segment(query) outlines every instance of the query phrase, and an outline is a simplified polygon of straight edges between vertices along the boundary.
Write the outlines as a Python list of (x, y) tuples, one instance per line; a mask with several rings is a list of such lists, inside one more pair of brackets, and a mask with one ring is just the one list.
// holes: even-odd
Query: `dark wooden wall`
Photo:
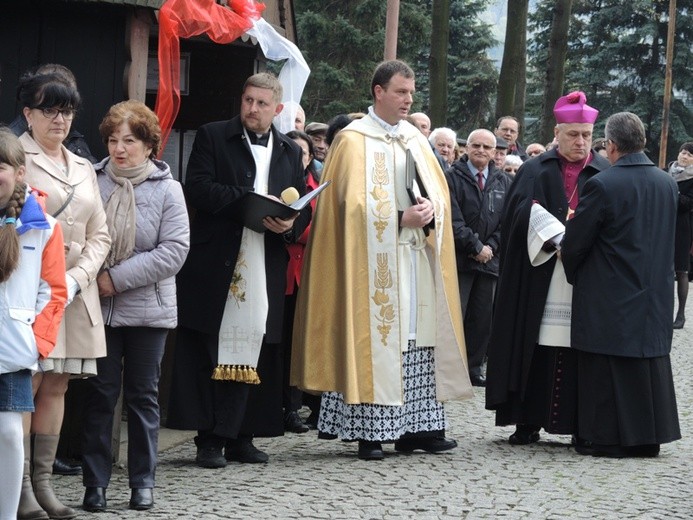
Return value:
[(68, 3), (40, 0), (23, 0), (19, 2), (3, 3), (0, 19), (0, 79), (0, 122), (10, 123), (21, 111), (16, 100), (16, 89), (19, 78), (24, 71), (43, 63), (60, 63), (71, 69), (75, 75), (83, 101), (81, 110), (73, 123), (75, 129), (84, 134), (94, 155), (100, 160), (106, 153), (98, 133), (98, 126), (103, 116), (112, 104), (123, 99), (123, 78), (125, 62), (125, 26), (130, 7), (105, 4)]

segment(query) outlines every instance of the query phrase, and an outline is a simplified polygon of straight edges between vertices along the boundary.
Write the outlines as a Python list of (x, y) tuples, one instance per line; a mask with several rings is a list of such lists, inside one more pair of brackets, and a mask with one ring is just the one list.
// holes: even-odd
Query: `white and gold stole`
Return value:
[[(369, 270), (369, 309), (374, 402), (387, 405), (401, 405), (403, 401), (402, 352), (406, 351), (411, 338), (420, 346), (434, 346), (436, 333), (436, 293), (430, 253), (427, 249), (427, 239), (422, 229), (403, 228), (400, 232), (398, 221), (398, 211), (411, 205), (405, 187), (405, 170), (407, 139), (400, 136), (392, 136), (381, 130), (374, 132), (372, 127), (365, 129), (366, 193), (366, 229)], [(435, 201), (437, 225), (441, 225), (440, 201)], [(420, 151), (416, 146), (412, 151), (416, 161)]]
[[(243, 382), (253, 384), (259, 384), (260, 380), (256, 370), (265, 331), (269, 305), (266, 285), (264, 233), (259, 233), (244, 227), (241, 241), (241, 245), (227, 297), (219, 333), (218, 354), (218, 364), (213, 372), (212, 379)], [(254, 190), (258, 193), (267, 194), (270, 162), (273, 144), (272, 133), (267, 146), (250, 145), (256, 167)]]

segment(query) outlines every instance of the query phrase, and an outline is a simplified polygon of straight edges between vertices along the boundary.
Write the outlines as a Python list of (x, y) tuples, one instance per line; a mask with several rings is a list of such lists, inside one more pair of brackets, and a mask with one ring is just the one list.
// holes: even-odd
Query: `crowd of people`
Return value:
[[(693, 230), (693, 142), (685, 143), (667, 173), (655, 167), (645, 154), (645, 127), (635, 114), (624, 112), (608, 117), (603, 140), (592, 139), (598, 112), (581, 92), (572, 92), (555, 101), (555, 139), (546, 145), (519, 143), (520, 122), (510, 115), (499, 118), (494, 129), (476, 128), (463, 140), (450, 128), (434, 128), (424, 112), (412, 113), (415, 74), (404, 61), (379, 63), (371, 80), (372, 105), (365, 110), (309, 123), (299, 106), (293, 132), (281, 134), (273, 120), (283, 110), (281, 82), (271, 73), (252, 74), (243, 86), (239, 116), (203, 125), (196, 133), (183, 187), (158, 157), (162, 134), (156, 114), (141, 101), (124, 101), (109, 108), (98, 129), (109, 154), (98, 163), (72, 123), (82, 101), (72, 72), (52, 63), (24, 74), (17, 89), (23, 113), (0, 133), (0, 454), (7, 463), (0, 477), (0, 519), (73, 519), (78, 512), (62, 503), (50, 485), (70, 378), (87, 378), (82, 438), (83, 510), (105, 511), (113, 458), (111, 438), (120, 391), (127, 411), (130, 509), (153, 508), (160, 417), (158, 384), (168, 331), (177, 329), (167, 427), (196, 431), (196, 465), (223, 469), (229, 462), (266, 463), (270, 456), (255, 446), (254, 439), (317, 430), (318, 439), (354, 441), (361, 460), (382, 460), (388, 443), (398, 452), (440, 453), (456, 448), (457, 441), (448, 437), (444, 401), (473, 397), (473, 387), (485, 388), (486, 408), (495, 412), (497, 426), (515, 425), (511, 445), (537, 443), (541, 431), (568, 435), (579, 454), (612, 457), (652, 457), (680, 435), (670, 354), (673, 329), (684, 327)], [(285, 203), (325, 185), (325, 191), (289, 219), (262, 213), (260, 226), (251, 223), (254, 193)], [(680, 307), (672, 321), (675, 283)], [(305, 405), (311, 410), (306, 420), (298, 413)]]

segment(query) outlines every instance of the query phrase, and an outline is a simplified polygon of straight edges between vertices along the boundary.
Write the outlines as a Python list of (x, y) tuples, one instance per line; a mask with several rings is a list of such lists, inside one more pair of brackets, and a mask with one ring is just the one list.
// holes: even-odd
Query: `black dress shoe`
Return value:
[(474, 375), (470, 375), (470, 380), (472, 385), (478, 387), (485, 387), (486, 385), (486, 378), (484, 375), (478, 374), (472, 374)]
[(243, 463), (266, 463), (269, 459), (268, 454), (256, 448), (253, 444), (252, 439), (244, 438), (227, 441), (224, 456), (227, 461), (235, 461)]
[(438, 453), (450, 450), (457, 447), (457, 441), (443, 437), (410, 437), (401, 439), (395, 442), (395, 450), (401, 452), (409, 453), (415, 450), (421, 450), (430, 453)]
[(364, 460), (382, 460), (384, 456), (381, 443), (376, 441), (370, 441), (358, 440), (358, 458)]
[(305, 433), (309, 431), (309, 427), (305, 424), (303, 422), (296, 411), (291, 411), (285, 415), (284, 420), (284, 425), (285, 431), (296, 433)]
[(152, 508), (154, 504), (153, 495), (153, 490), (150, 488), (133, 488), (131, 491), (131, 496), (129, 504), (129, 509), (138, 510), (147, 510)]
[(673, 323), (673, 329), (682, 329), (684, 326), (685, 322), (685, 318), (683, 317), (677, 317)]
[(78, 475), (82, 474), (82, 469), (81, 464), (73, 464), (67, 459), (56, 457), (53, 464), (53, 474), (67, 476), (71, 476)]
[(226, 466), (226, 460), (222, 454), (221, 448), (213, 447), (197, 447), (196, 462), (199, 467), (215, 469), (218, 468), (222, 468)]
[(105, 493), (105, 488), (101, 487), (86, 487), (83, 502), (83, 510), (91, 512), (102, 512), (106, 510), (107, 505)]
[(509, 438), (509, 444), (514, 445), (526, 445), (536, 443), (540, 439), (539, 428), (531, 425), (517, 425), (516, 430)]
[(305, 424), (311, 429), (317, 429), (318, 427), (318, 422), (319, 414), (315, 412), (311, 412), (310, 414), (305, 421)]
[(583, 455), (596, 457), (615, 458), (623, 458), (628, 457), (627, 449), (617, 445), (604, 445), (589, 443), (585, 445), (576, 445), (575, 448), (577, 453)]

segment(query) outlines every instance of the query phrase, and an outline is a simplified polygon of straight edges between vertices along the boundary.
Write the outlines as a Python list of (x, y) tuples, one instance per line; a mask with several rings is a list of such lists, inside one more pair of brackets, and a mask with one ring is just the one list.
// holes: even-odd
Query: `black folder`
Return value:
[(275, 217), (283, 219), (289, 219), (295, 216), (304, 208), (328, 186), (331, 181), (327, 181), (289, 205), (261, 194), (252, 191), (245, 194), (239, 201), (241, 217), (244, 226), (256, 232), (263, 233), (266, 229), (262, 222), (265, 217)]

